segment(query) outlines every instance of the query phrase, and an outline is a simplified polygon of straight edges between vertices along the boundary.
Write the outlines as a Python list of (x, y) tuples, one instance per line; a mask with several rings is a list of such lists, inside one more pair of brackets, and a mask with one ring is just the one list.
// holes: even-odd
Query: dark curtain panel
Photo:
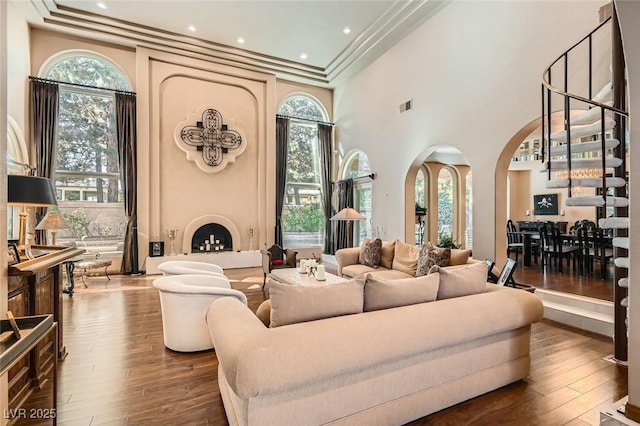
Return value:
[[(335, 189), (334, 187), (336, 212), (338, 212), (347, 207), (353, 207), (354, 200), (353, 189), (353, 179), (346, 179), (335, 182)], [(333, 221), (333, 253), (342, 248), (353, 247), (353, 236), (351, 230), (352, 224), (347, 221)]]
[(137, 133), (136, 110), (136, 94), (116, 93), (115, 98), (117, 140), (121, 178), (124, 195), (125, 212), (127, 219), (127, 225), (125, 234), (121, 272), (139, 274), (138, 265), (137, 220)]
[(332, 151), (332, 126), (322, 124), (318, 124), (318, 138), (320, 150), (321, 183), (323, 208), (325, 216), (325, 220), (324, 253), (330, 253), (332, 245), (332, 230), (330, 218), (333, 216), (332, 205)]
[[(30, 99), (31, 127), (35, 146), (36, 158), (36, 175), (42, 177), (53, 179), (54, 175), (56, 152), (57, 130), (59, 110), (59, 88), (57, 84), (36, 80), (30, 80)], [(36, 244), (44, 244), (46, 240), (46, 230), (36, 231)], [(36, 224), (40, 221), (47, 212), (47, 208), (36, 208)]]
[(282, 247), (283, 243), (282, 220), (282, 214), (285, 195), (287, 170), (288, 152), (289, 119), (278, 117), (276, 119), (276, 185), (276, 209), (275, 213), (276, 217), (275, 232), (275, 244)]

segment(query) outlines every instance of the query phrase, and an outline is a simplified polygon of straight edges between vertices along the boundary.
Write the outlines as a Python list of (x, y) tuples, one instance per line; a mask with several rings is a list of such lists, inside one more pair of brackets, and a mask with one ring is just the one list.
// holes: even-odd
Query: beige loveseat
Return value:
[(485, 290), (477, 294), (292, 324), (273, 328), (266, 327), (247, 306), (231, 298), (220, 299), (212, 304), (206, 317), (216, 346), (218, 361), (218, 382), (229, 425), (400, 425), (524, 378), (529, 374), (530, 325), (542, 318), (543, 308), (538, 298), (529, 292), (486, 284)]
[[(398, 240), (392, 241), (382, 241), (382, 245), (380, 263), (376, 268), (360, 264), (360, 259), (361, 247), (346, 248), (336, 251), (335, 255), (337, 263), (337, 272), (338, 276), (350, 278), (363, 274), (374, 274), (378, 277), (389, 279), (398, 279), (416, 276), (416, 269), (420, 251), (420, 247), (404, 243)], [(472, 250), (451, 249), (451, 266), (456, 266), (467, 263), (478, 262), (480, 261), (469, 257)]]

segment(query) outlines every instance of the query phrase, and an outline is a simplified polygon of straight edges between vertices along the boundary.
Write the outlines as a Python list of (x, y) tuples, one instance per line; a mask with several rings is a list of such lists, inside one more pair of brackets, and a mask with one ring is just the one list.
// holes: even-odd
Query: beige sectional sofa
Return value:
[[(484, 291), (476, 294), (291, 324), (273, 328), (266, 327), (247, 306), (231, 298), (220, 299), (211, 305), (206, 316), (219, 360), (218, 381), (229, 425), (400, 425), (526, 377), (529, 372), (530, 325), (543, 317), (543, 306), (537, 297), (525, 291), (483, 284)], [(365, 281), (364, 276), (350, 281)], [(324, 291), (338, 283), (320, 289)]]
[[(382, 241), (382, 246), (380, 262), (376, 268), (360, 264), (360, 259), (361, 247), (346, 248), (338, 250), (335, 254), (337, 265), (337, 272), (338, 276), (350, 278), (363, 274), (367, 274), (371, 273), (379, 277), (387, 279), (398, 279), (416, 276), (416, 270), (420, 249), (420, 247), (407, 244), (396, 240), (394, 241)], [(478, 262), (480, 261), (470, 258), (471, 250), (455, 249), (451, 249), (451, 266), (455, 266), (467, 263)]]

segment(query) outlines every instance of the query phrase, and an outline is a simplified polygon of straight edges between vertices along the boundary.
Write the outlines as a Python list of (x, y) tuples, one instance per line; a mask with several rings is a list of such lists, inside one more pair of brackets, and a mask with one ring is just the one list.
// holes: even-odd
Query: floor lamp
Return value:
[(19, 224), (18, 248), (21, 256), (25, 256), (26, 236), (27, 207), (47, 207), (57, 205), (55, 194), (50, 180), (46, 178), (33, 176), (19, 175), (7, 175), (8, 190), (7, 199), (7, 205), (17, 205), (22, 207)]
[(353, 247), (352, 222), (356, 220), (362, 220), (366, 218), (353, 208), (348, 207), (341, 210), (335, 215), (330, 218), (331, 221), (345, 221), (347, 224), (347, 247)]

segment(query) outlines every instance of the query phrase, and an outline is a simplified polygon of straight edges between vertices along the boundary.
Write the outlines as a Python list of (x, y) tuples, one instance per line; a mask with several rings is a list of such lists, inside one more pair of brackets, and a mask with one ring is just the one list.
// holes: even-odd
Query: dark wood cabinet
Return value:
[[(517, 223), (519, 231), (526, 231), (533, 232), (538, 231), (545, 222), (541, 221), (518, 221)], [(568, 222), (558, 221), (560, 222), (554, 222), (558, 227), (561, 233), (567, 233), (567, 228)]]
[(62, 268), (65, 261), (81, 254), (84, 250), (72, 248), (39, 248), (51, 252), (37, 258), (19, 263), (9, 268), (8, 285), (8, 309), (17, 317), (52, 314), (54, 320), (58, 325), (43, 337), (36, 346), (9, 369), (8, 377), (9, 383), (9, 408), (18, 408), (34, 389), (40, 389), (46, 381), (47, 376), (55, 365), (57, 359), (64, 359), (66, 352), (63, 338), (62, 281)]

